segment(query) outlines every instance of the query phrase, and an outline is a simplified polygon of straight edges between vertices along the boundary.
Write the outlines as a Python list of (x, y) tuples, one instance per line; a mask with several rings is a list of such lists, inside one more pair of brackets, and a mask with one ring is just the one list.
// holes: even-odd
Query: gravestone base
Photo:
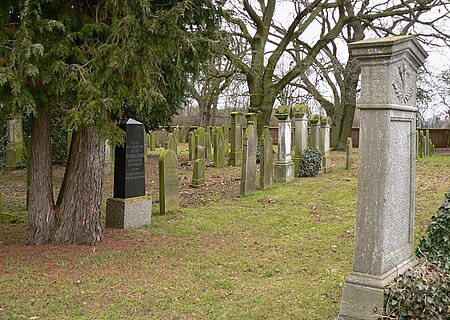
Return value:
[(205, 185), (205, 179), (193, 179), (191, 184), (189, 186), (193, 188), (199, 188)]
[(323, 156), (322, 161), (322, 168), (323, 173), (327, 173), (331, 172), (331, 158), (328, 154), (328, 156)]
[(345, 280), (342, 296), (340, 310), (337, 320), (354, 320), (379, 319), (382, 314), (385, 303), (385, 288), (400, 274), (413, 267), (418, 263), (414, 256), (380, 276), (364, 273), (352, 272)]
[(278, 162), (275, 164), (274, 173), (274, 180), (277, 182), (282, 182), (282, 183), (291, 181), (294, 177), (294, 164), (291, 160), (291, 162)]
[(128, 198), (124, 199), (120, 198), (111, 198), (107, 199), (106, 208), (106, 228), (116, 228), (123, 229), (138, 228), (147, 225), (151, 223), (151, 218), (152, 202), (149, 196), (142, 196), (140, 197)]
[(12, 143), (7, 145), (6, 152), (6, 161), (5, 170), (15, 170), (18, 164), (21, 162), (23, 154), (24, 154), (23, 145), (22, 143)]

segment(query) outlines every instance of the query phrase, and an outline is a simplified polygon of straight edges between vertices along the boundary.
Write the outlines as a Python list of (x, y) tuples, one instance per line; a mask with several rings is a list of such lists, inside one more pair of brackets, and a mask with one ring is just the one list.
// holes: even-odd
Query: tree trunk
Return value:
[(105, 144), (100, 138), (98, 130), (90, 127), (91, 128), (83, 128), (73, 133), (70, 155), (67, 166), (64, 179), (65, 181), (60, 191), (59, 202), (59, 207), (60, 213), (53, 239), (54, 243), (62, 243), (94, 245), (101, 240), (103, 231), (101, 223), (101, 213), (103, 178), (103, 171), (105, 151)]
[(28, 205), (29, 211), (29, 235), (28, 244), (39, 244), (48, 242), (51, 237), (54, 225), (55, 214), (54, 207), (52, 179), (52, 165), (51, 148), (50, 125), (50, 111), (48, 107), (37, 111), (36, 115), (32, 117), (31, 130), (31, 135), (30, 170), (29, 199)]
[(347, 138), (351, 137), (352, 125), (356, 108), (356, 95), (359, 78), (361, 70), (359, 66), (350, 54), (347, 65), (344, 72), (344, 91), (342, 92), (343, 102), (336, 106), (336, 117), (333, 128), (332, 135), (332, 147), (335, 149), (345, 149)]

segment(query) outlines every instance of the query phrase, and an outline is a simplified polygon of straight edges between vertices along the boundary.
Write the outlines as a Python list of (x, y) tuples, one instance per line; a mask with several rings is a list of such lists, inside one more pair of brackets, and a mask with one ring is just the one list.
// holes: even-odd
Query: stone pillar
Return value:
[(429, 130), (426, 130), (425, 133), (425, 143), (426, 141), (425, 146), (425, 156), (429, 156), (431, 155), (430, 152), (430, 141)]
[(231, 150), (229, 156), (229, 165), (233, 166), (237, 166), (241, 164), (242, 160), (243, 142), (243, 135), (242, 126), (243, 114), (240, 112), (231, 112)]
[(320, 116), (318, 115), (312, 115), (314, 116), (310, 119), (311, 131), (311, 148), (319, 150), (320, 129), (320, 123), (319, 125)]
[(286, 106), (282, 106), (276, 110), (275, 115), (278, 120), (278, 159), (275, 165), (275, 178), (274, 176), (276, 182), (287, 182), (293, 179), (294, 175), (294, 164), (292, 160), (291, 147), (291, 131), (290, 108)]
[(268, 188), (272, 187), (273, 177), (273, 153), (272, 155), (273, 140), (270, 134), (269, 127), (265, 125), (262, 135), (259, 140), (260, 160), (260, 190), (268, 189)]
[(247, 125), (244, 138), (243, 157), (240, 186), (240, 195), (243, 196), (248, 195), (256, 191), (256, 153), (258, 141), (256, 129), (251, 120)]
[(330, 127), (328, 123), (328, 118), (324, 117), (321, 122), (320, 135), (320, 149), (319, 149), (322, 154), (322, 169), (324, 173), (326, 173), (331, 171), (330, 141)]
[(353, 149), (352, 142), (352, 138), (350, 137), (347, 138), (346, 149), (346, 170), (350, 170), (352, 166), (352, 147)]
[(415, 175), (416, 85), (417, 70), (422, 64), (427, 55), (414, 36), (399, 36), (399, 37), (363, 40), (349, 44), (353, 56), (359, 60), (361, 67), (361, 96), (358, 102), (358, 107), (361, 111), (357, 205), (353, 262), (352, 272), (345, 280), (338, 319), (376, 319), (383, 313), (384, 299), (384, 288), (397, 276), (417, 263), (413, 250), (414, 238), (414, 219)]
[(20, 163), (24, 154), (24, 148), (22, 126), (22, 118), (7, 118), (7, 131), (8, 141), (6, 151), (6, 163), (5, 170), (14, 170)]
[(257, 122), (258, 114), (253, 112), (245, 113), (246, 123), (247, 126), (252, 123), (253, 123), (256, 129), (257, 125)]
[(299, 104), (294, 107), (295, 131), (294, 141), (295, 148), (293, 162), (294, 160), (294, 175), (297, 176), (300, 168), (300, 159), (303, 153), (308, 147), (308, 127), (306, 115), (308, 108), (306, 104)]

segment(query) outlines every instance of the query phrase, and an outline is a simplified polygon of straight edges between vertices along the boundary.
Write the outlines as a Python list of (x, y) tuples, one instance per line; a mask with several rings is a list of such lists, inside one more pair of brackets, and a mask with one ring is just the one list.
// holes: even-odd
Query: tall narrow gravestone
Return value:
[(265, 126), (261, 137), (259, 141), (260, 153), (260, 189), (263, 190), (272, 187), (273, 177), (273, 152), (272, 148), (273, 144), (273, 140), (270, 134), (269, 127)]
[(217, 127), (215, 128), (214, 129), (214, 168), (223, 168), (225, 165), (225, 141), (224, 137), (223, 128), (221, 127)]
[(352, 147), (353, 149), (352, 138), (350, 137), (347, 138), (346, 149), (346, 170), (350, 170), (352, 166)]
[(258, 141), (256, 129), (251, 121), (247, 126), (245, 132), (243, 152), (243, 159), (241, 172), (240, 191), (241, 196), (248, 195), (256, 191), (256, 153)]
[(319, 150), (320, 127), (319, 120), (320, 122), (320, 117), (317, 113), (311, 117), (310, 122), (311, 126), (310, 135), (311, 139), (310, 140), (310, 144), (311, 148)]
[(7, 133), (8, 141), (6, 151), (6, 163), (5, 170), (14, 170), (21, 161), (23, 156), (25, 153), (23, 140), (22, 123), (22, 118), (9, 118), (7, 121)]
[(189, 156), (188, 160), (194, 160), (195, 154), (195, 136), (193, 131), (192, 130), (189, 134), (188, 140)]
[(233, 166), (237, 166), (241, 164), (242, 160), (243, 136), (242, 126), (243, 114), (240, 112), (231, 112), (231, 150), (229, 154), (229, 165)]
[(308, 138), (308, 131), (306, 114), (308, 110), (307, 104), (299, 104), (294, 107), (295, 131), (294, 136), (295, 144), (294, 142), (295, 148), (293, 162), (294, 160), (294, 175), (297, 176), (300, 168), (300, 160), (303, 153), (307, 148)]
[(140, 227), (151, 222), (151, 201), (149, 197), (145, 196), (145, 176), (144, 153), (144, 145), (143, 124), (130, 118), (127, 122), (121, 125), (122, 129), (125, 129), (126, 136), (124, 146), (116, 146), (115, 150), (114, 179), (114, 185), (113, 198), (107, 199), (106, 212), (106, 227), (123, 228), (123, 229)]
[(177, 139), (175, 134), (173, 133), (169, 133), (167, 136), (166, 140), (164, 143), (164, 147), (165, 149), (169, 149), (173, 150), (177, 155)]
[(359, 60), (361, 67), (361, 96), (357, 105), (361, 112), (357, 208), (352, 272), (345, 280), (338, 319), (376, 319), (383, 313), (384, 299), (384, 288), (397, 276), (417, 263), (413, 252), (414, 232), (415, 166), (416, 95), (416, 84), (417, 70), (422, 64), (427, 55), (413, 36), (401, 36), (390, 38), (362, 40), (349, 45), (354, 57)]
[(178, 167), (177, 156), (175, 152), (171, 149), (164, 149), (159, 158), (159, 187), (160, 209), (161, 214), (177, 210), (179, 205), (178, 175)]
[(330, 127), (328, 123), (328, 119), (327, 117), (323, 117), (321, 121), (320, 133), (320, 137), (319, 141), (320, 141), (319, 149), (322, 154), (322, 169), (324, 173), (330, 172), (331, 170), (330, 141)]
[(292, 180), (294, 176), (294, 164), (292, 160), (291, 147), (291, 131), (290, 108), (286, 106), (282, 106), (276, 110), (275, 115), (278, 120), (278, 159), (275, 165), (275, 181), (280, 182), (287, 182)]

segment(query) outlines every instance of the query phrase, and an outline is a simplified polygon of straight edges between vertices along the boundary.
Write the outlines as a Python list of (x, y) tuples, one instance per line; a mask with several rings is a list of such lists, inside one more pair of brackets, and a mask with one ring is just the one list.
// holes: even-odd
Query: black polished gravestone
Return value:
[(125, 130), (126, 134), (126, 139), (123, 147), (115, 147), (115, 154), (114, 179), (114, 190), (113, 194), (114, 198), (121, 198), (123, 199), (144, 196), (145, 194), (145, 175), (144, 152), (144, 147), (143, 124), (133, 119), (129, 119), (126, 123), (121, 124), (121, 128)]

